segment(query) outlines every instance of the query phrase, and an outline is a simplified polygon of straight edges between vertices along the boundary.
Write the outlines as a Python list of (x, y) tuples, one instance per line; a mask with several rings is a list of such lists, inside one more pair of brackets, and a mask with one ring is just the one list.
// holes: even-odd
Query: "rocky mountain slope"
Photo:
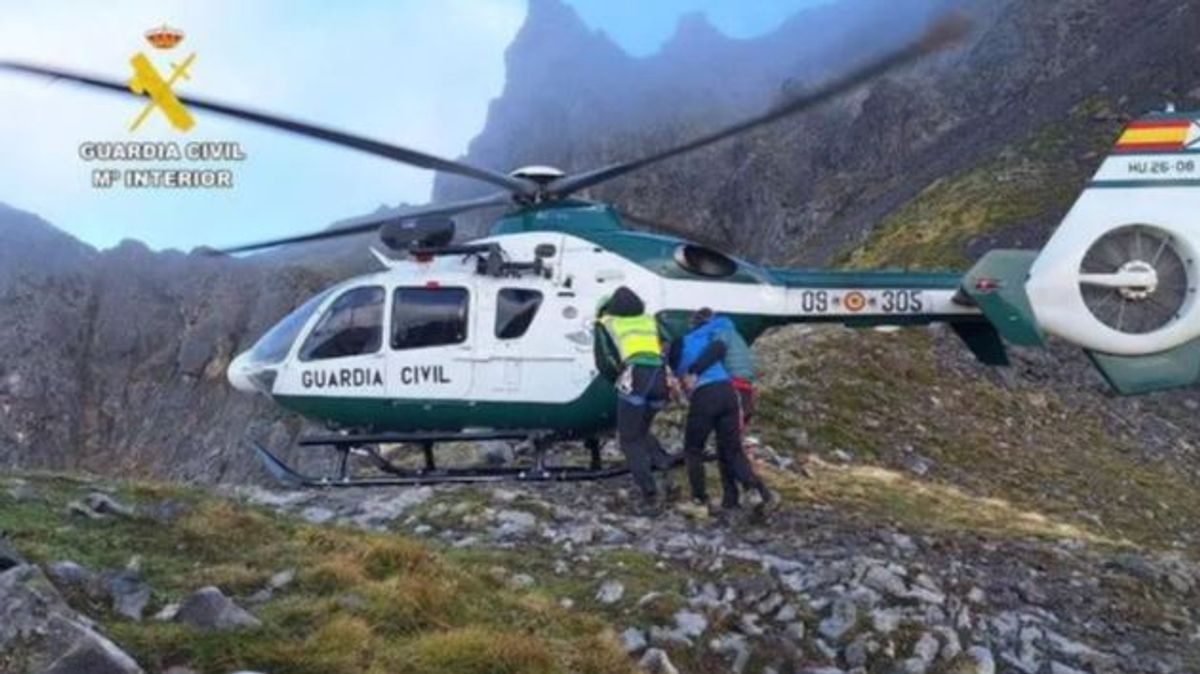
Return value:
[[(153, 253), (138, 242), (126, 242), (111, 250), (98, 253), (28, 213), (0, 205), (0, 306), (5, 317), (0, 329), (0, 463), (43, 468), (70, 469), (214, 481), (245, 475), (250, 464), (241, 448), (247, 432), (286, 441), (293, 431), (269, 405), (236, 393), (225, 382), (224, 370), (235, 351), (248, 345), (294, 306), (341, 276), (336, 259), (317, 266), (242, 261), (175, 252)], [(358, 263), (360, 270), (371, 265), (366, 250), (358, 250)]]
[[(220, 495), (160, 484), (132, 484), (41, 474), (0, 479), (0, 578), (0, 666), (58, 665), (82, 652), (103, 655), (109, 671), (225, 674), (241, 668), (265, 672), (627, 672), (672, 672), (925, 674), (1191, 672), (1200, 664), (1194, 644), (1200, 637), (1200, 567), (1188, 553), (1124, 539), (1128, 522), (1104, 523), (957, 489), (912, 468), (895, 470), (759, 446), (757, 455), (788, 506), (765, 524), (741, 517), (718, 521), (670, 512), (654, 521), (633, 515), (627, 490), (584, 485), (288, 492), (251, 487), (225, 488)], [(36, 636), (46, 607), (76, 627), (52, 639)]]
[[(1200, 394), (1195, 389), (1132, 399), (1114, 398), (1075, 350), (1017, 351), (1014, 368), (993, 371), (975, 364), (954, 337), (934, 328), (892, 333), (796, 328), (772, 333), (756, 346), (767, 370), (756, 432), (769, 478), (788, 502), (770, 526), (690, 520), (675, 512), (654, 523), (631, 515), (619, 482), (564, 487), (295, 493), (225, 486), (220, 496), (186, 488), (23, 473), (0, 484), (0, 528), (29, 565), (0, 570), (0, 606), (39, 606), (73, 626), (65, 637), (94, 650), (110, 640), (150, 672), (182, 665), (201, 672), (400, 671), (418, 662), (427, 671), (627, 671), (642, 658), (652, 671), (716, 672), (1177, 673), (1200, 671), (1200, 544), (1194, 524), (1200, 516)], [(967, 4), (981, 28), (967, 47), (806, 117), (604, 187), (595, 194), (732, 241), (745, 254), (770, 259), (930, 267), (964, 264), (990, 246), (1043, 241), (1124, 120), (1165, 99), (1195, 103), (1200, 9), (1192, 2), (982, 0)], [(0, 206), (0, 466), (217, 483), (252, 483), (262, 477), (242, 443), (249, 434), (283, 447), (299, 422), (225, 385), (224, 365), (288, 310), (330, 281), (374, 266), (361, 243), (235, 260), (149, 251), (135, 242), (96, 252), (28, 213)], [(631, 60), (553, 0), (537, 0), (508, 58), (510, 80), (470, 158), (498, 169), (538, 160), (573, 168), (595, 165), (731, 117), (819, 79), (878, 35), (878, 23), (821, 36), (815, 15), (802, 15), (763, 39), (730, 41), (693, 17), (660, 56)], [(210, 585), (260, 623), (247, 630), (209, 632), (162, 612)], [(879, 3), (887, 21), (908, 27), (941, 3)], [(450, 199), (468, 187), (439, 179), (436, 195)], [(666, 418), (667, 445), (677, 447), (677, 410)], [(195, 602), (241, 617), (209, 592)], [(0, 643), (12, 643), (12, 621), (0, 620)], [(72, 560), (95, 575), (61, 573)], [(758, 76), (735, 77), (744, 63)]]
[[(940, 3), (877, 3), (860, 12), (861, 3), (845, 3), (846, 16), (826, 16), (837, 8), (802, 13), (770, 35), (730, 48), (711, 82), (679, 81), (662, 103), (659, 73), (682, 53), (704, 51), (688, 37), (698, 30), (688, 21), (661, 53), (641, 60), (627, 58), (602, 35), (590, 32), (573, 12), (555, 0), (533, 2), (530, 18), (507, 53), (507, 88), (492, 105), (485, 128), (472, 143), (467, 158), (502, 171), (536, 161), (576, 171), (631, 157), (718, 124), (741, 110), (719, 104), (729, 99), (753, 110), (844, 68), (881, 45), (874, 19), (882, 16), (890, 39), (910, 33), (937, 8), (956, 7), (975, 18), (976, 33), (963, 47), (886, 79), (812, 113), (596, 188), (593, 197), (620, 202), (636, 212), (719, 237), (753, 258), (813, 264), (827, 262), (855, 248), (879, 222), (937, 180), (986, 163), (1067, 118), (1074, 107), (1098, 95), (1112, 100), (1114, 113), (1138, 114), (1169, 102), (1198, 103), (1200, 74), (1194, 37), (1200, 29), (1200, 6), (1175, 0), (1129, 3), (1116, 0), (962, 0)], [(1015, 238), (1039, 242), (1066, 209), (1061, 199), (1045, 203), (1036, 217), (1005, 223), (1027, 236)], [(442, 177), (433, 192), (439, 200), (479, 193), (488, 188)], [(1093, 150), (1091, 138), (1069, 138), (1060, 151), (1073, 158)], [(712, 82), (755, 89), (732, 96), (714, 92)], [(1092, 172), (1100, 158), (1091, 153), (1078, 170)], [(776, 81), (766, 82), (749, 74), (771, 73)], [(831, 25), (849, 27), (813, 38)], [(1076, 172), (1053, 180), (1074, 184)], [(647, 122), (645, 109), (658, 113)]]

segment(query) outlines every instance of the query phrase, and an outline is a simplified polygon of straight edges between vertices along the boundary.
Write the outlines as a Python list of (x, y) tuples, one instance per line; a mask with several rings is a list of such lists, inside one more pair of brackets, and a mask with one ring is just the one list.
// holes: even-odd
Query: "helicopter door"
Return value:
[(562, 336), (575, 327), (568, 317), (575, 313), (564, 309), (570, 301), (552, 283), (535, 280), (523, 280), (494, 285), (481, 293), (478, 321), (477, 350), (480, 357), (477, 369), (476, 390), (480, 398), (509, 399), (516, 394), (531, 402), (563, 402), (576, 398), (586, 384), (586, 377), (575, 377), (574, 364), (579, 360), (576, 345)]
[(440, 400), (465, 398), (469, 393), (473, 376), (473, 363), (471, 359), (471, 289), (465, 286), (399, 286), (394, 289), (391, 320), (389, 371), (389, 389), (392, 398), (413, 400), (434, 399)]

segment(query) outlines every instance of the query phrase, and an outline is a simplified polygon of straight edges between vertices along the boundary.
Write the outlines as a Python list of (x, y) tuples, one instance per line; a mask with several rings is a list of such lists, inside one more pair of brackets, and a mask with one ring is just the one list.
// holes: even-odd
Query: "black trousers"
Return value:
[(705, 385), (692, 393), (685, 429), (684, 449), (688, 475), (693, 498), (707, 500), (703, 456), (709, 436), (716, 432), (718, 465), (722, 480), (723, 490), (722, 504), (729, 507), (736, 506), (739, 501), (738, 484), (761, 490), (763, 484), (754, 472), (744, 451), (741, 435), (741, 412), (737, 393), (728, 381)]
[(665, 373), (662, 367), (655, 367), (634, 365), (632, 371), (632, 394), (644, 398), (642, 405), (632, 402), (623, 397), (619, 400), (617, 410), (617, 431), (619, 444), (630, 470), (634, 482), (644, 498), (654, 498), (658, 492), (652, 470), (671, 468), (672, 459), (665, 451), (658, 440), (651, 432), (652, 423), (660, 408), (669, 397)]

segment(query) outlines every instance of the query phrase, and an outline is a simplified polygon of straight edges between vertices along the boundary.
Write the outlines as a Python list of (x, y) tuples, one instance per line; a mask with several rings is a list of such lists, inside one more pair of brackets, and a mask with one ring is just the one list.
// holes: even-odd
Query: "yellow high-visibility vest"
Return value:
[(647, 314), (633, 317), (606, 316), (601, 321), (615, 342), (622, 362), (628, 362), (633, 356), (650, 355), (660, 358), (662, 348), (655, 319)]

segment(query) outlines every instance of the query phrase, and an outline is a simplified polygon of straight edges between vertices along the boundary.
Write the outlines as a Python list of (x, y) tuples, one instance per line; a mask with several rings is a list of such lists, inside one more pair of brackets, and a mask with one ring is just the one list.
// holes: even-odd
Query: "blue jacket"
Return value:
[(712, 325), (718, 339), (725, 343), (726, 347), (724, 366), (732, 377), (752, 381), (756, 378), (756, 366), (753, 352), (730, 319), (719, 315), (711, 319), (706, 325)]
[[(718, 337), (715, 321), (710, 321), (693, 330), (683, 337), (678, 365), (675, 369), (679, 372), (687, 372), (697, 361), (714, 340), (720, 341)], [(722, 381), (729, 381), (731, 377), (722, 361), (718, 360), (701, 372), (697, 373), (696, 388)]]

